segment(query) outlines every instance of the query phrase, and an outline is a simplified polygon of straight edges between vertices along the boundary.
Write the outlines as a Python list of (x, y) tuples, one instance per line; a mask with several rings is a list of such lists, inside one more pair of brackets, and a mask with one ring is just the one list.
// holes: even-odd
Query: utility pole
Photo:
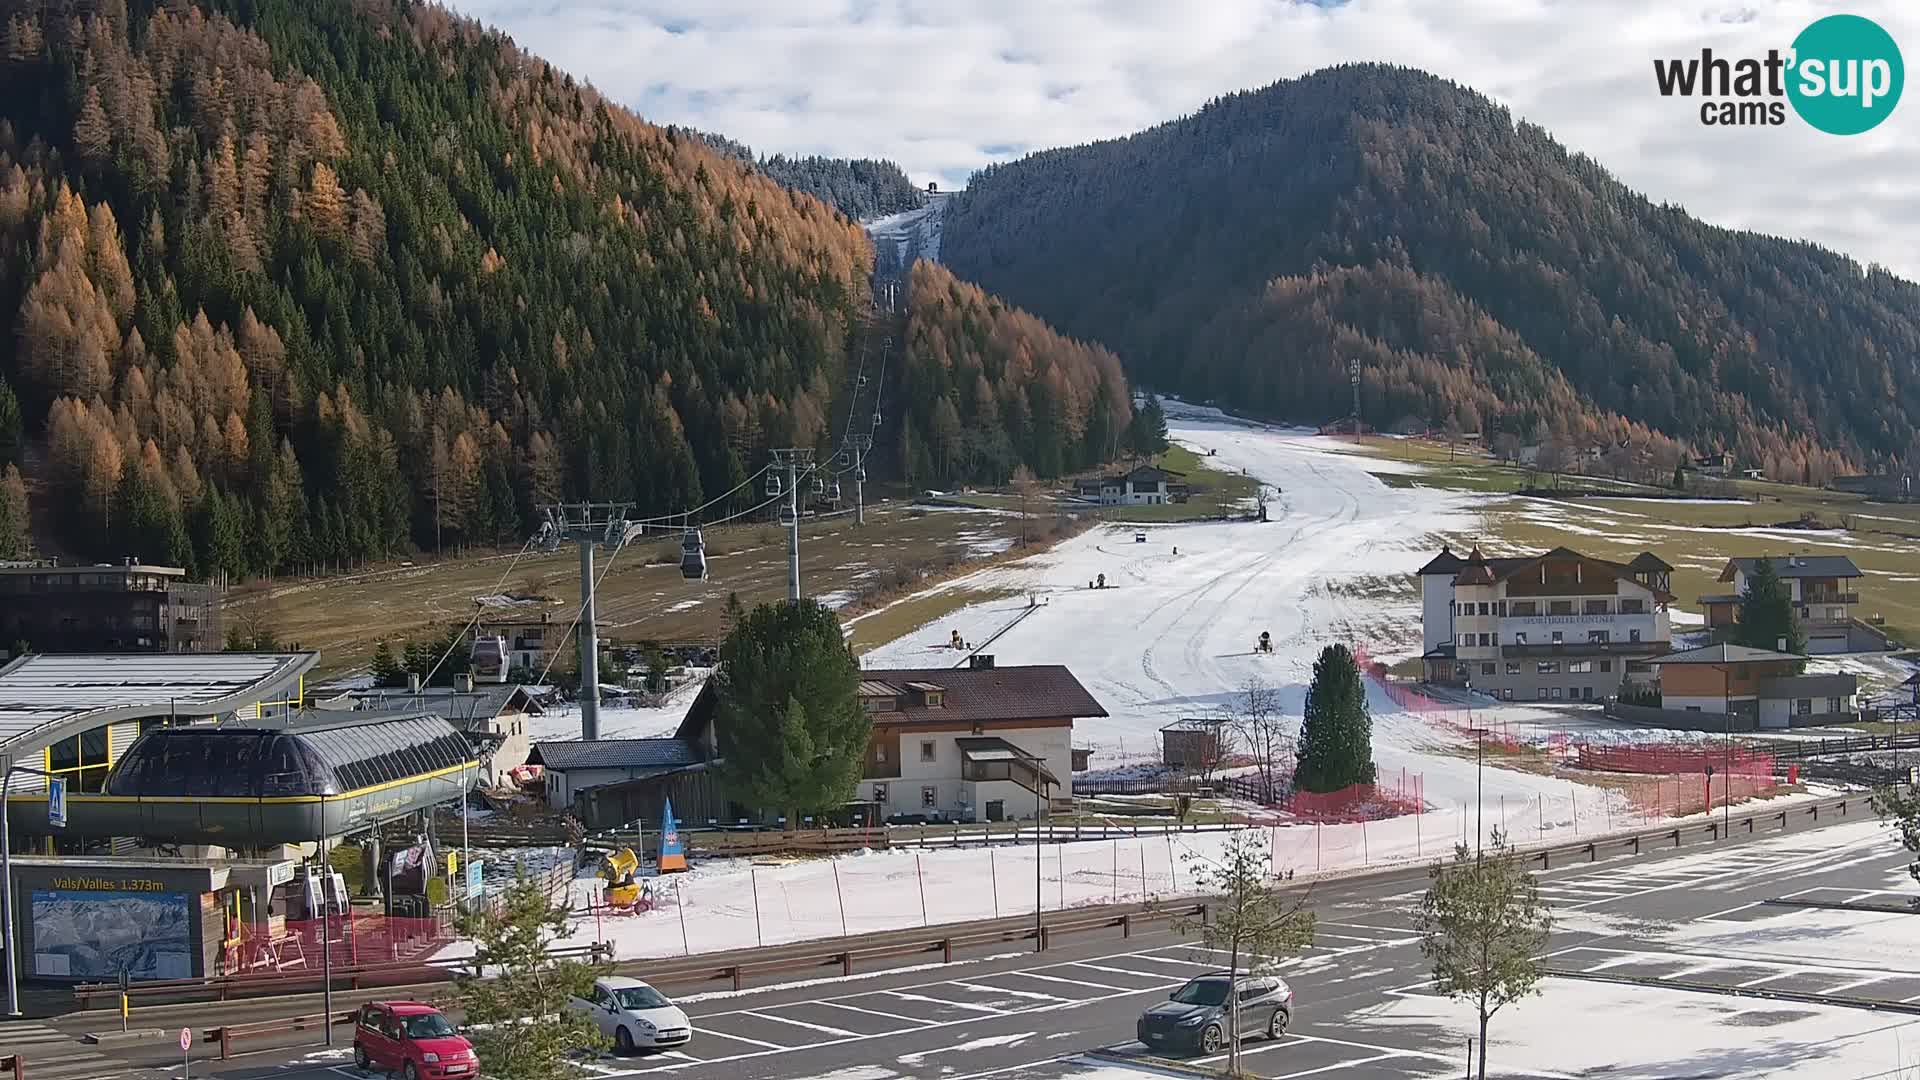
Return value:
[(582, 741), (594, 741), (599, 739), (598, 713), (599, 695), (593, 547), (596, 543), (608, 547), (610, 556), (625, 544), (629, 531), (626, 519), (631, 503), (547, 504), (539, 507), (544, 519), (538, 539), (545, 550), (554, 551), (566, 540), (579, 544), (582, 602), (578, 621)]
[(799, 510), (798, 487), (801, 469), (804, 465), (808, 472), (812, 472), (814, 451), (810, 449), (789, 448), (772, 450), (775, 467), (785, 467), (787, 503), (782, 512), (782, 518), (789, 531), (789, 601), (797, 603), (801, 598), (799, 542)]
[(855, 526), (864, 525), (864, 484), (866, 477), (865, 460), (871, 449), (872, 443), (872, 434), (851, 436), (851, 450), (853, 457), (853, 469), (856, 503)]
[(1360, 390), (1360, 366), (1357, 358), (1350, 361), (1349, 372), (1353, 397), (1352, 410), (1354, 433), (1357, 437), (1361, 433)]

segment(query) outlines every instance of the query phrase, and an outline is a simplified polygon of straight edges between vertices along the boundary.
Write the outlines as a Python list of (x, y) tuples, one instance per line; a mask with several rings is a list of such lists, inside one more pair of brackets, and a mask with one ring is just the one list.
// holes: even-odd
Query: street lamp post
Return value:
[(10, 785), (12, 776), (17, 772), (51, 778), (52, 774), (39, 769), (14, 764), (12, 756), (0, 757), (0, 939), (4, 939), (6, 991), (6, 1016), (17, 1017), (22, 1015), (18, 1002), (17, 965), (16, 959), (18, 936), (13, 901), (13, 886), (11, 876), (10, 828)]
[(1484, 803), (1483, 792), (1484, 766), (1484, 742), (1485, 728), (1476, 726), (1476, 797), (1475, 820), (1476, 827), (1475, 848), (1476, 859), (1480, 856), (1484, 832), (1482, 823)]

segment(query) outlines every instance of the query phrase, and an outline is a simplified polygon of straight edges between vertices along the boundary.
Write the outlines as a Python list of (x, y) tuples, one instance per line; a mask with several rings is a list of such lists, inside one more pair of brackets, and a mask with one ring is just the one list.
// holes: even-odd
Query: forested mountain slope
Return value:
[(878, 159), (838, 159), (813, 155), (794, 157), (778, 154), (760, 158), (748, 146), (721, 135), (680, 128), (672, 130), (698, 136), (721, 153), (753, 165), (784, 186), (810, 194), (858, 220), (869, 220), (926, 205), (926, 193), (915, 186), (895, 162)]
[(1130, 395), (1118, 360), (1108, 349), (1063, 338), (1029, 313), (1010, 307), (931, 261), (915, 262), (908, 277), (908, 321), (902, 382), (903, 416), (896, 444), (907, 479), (944, 485), (969, 481), (1006, 482), (1023, 462), (1043, 477), (1107, 462), (1117, 454), (1132, 415)]
[[(869, 344), (871, 244), (855, 220), (691, 136), (648, 124), (489, 30), (437, 7), (394, 0), (7, 0), (0, 4), (0, 321), (9, 329), (0, 353), (0, 559), (22, 552), (24, 490), (62, 554), (106, 558), (131, 555), (239, 576), (475, 543), (519, 545), (540, 502), (563, 498), (633, 501), (643, 513), (669, 513), (726, 493), (766, 461), (769, 446), (831, 447), (853, 405), (849, 371)], [(759, 501), (750, 488), (716, 512)]]
[(1779, 477), (1819, 479), (1836, 469), (1908, 454), (1920, 412), (1920, 288), (1810, 244), (1711, 227), (1673, 206), (1655, 205), (1476, 92), (1422, 73), (1376, 65), (1341, 66), (1212, 102), (1196, 114), (1122, 139), (1045, 152), (979, 173), (949, 204), (941, 259), (956, 272), (1072, 333), (1113, 347), (1136, 376), (1165, 388), (1299, 420), (1320, 421), (1348, 412), (1347, 364), (1360, 361), (1368, 421), (1388, 425), (1404, 415), (1531, 438), (1549, 431), (1579, 439), (1646, 426), (1704, 449), (1724, 448)]

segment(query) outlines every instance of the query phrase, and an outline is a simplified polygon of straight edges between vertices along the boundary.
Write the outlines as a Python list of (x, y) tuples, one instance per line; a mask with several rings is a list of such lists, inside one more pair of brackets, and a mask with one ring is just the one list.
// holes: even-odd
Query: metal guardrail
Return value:
[[(1136, 923), (1186, 916), (1206, 917), (1206, 902), (1106, 905), (1080, 909), (1073, 915), (1042, 922), (1040, 930), (1024, 916), (955, 924), (938, 931), (919, 928), (865, 935), (860, 945), (802, 942), (677, 961), (649, 959), (613, 963), (615, 970), (644, 974), (650, 982), (699, 982), (727, 980), (738, 990), (748, 975), (831, 966), (851, 975), (857, 962), (936, 952), (949, 961), (954, 947), (1035, 939), (1037, 951), (1045, 949), (1054, 935), (1117, 926), (1129, 937)], [(1544, 869), (1570, 860), (1594, 861), (1620, 853), (1637, 854), (1650, 847), (1681, 847), (1688, 839), (1715, 840), (1735, 832), (1756, 833), (1764, 826), (1785, 831), (1796, 818), (1818, 821), (1822, 814), (1844, 818), (1872, 813), (1870, 796), (1855, 795), (1796, 806), (1519, 851), (1520, 856)], [(269, 976), (237, 976), (206, 980), (176, 980), (168, 984), (135, 984), (132, 993), (154, 996), (218, 992), (222, 1001), (237, 990), (323, 984), (322, 973), (303, 972), (281, 984)], [(455, 966), (391, 965), (371, 974), (416, 978), (413, 982), (378, 983), (397, 990), (443, 984), (455, 978)], [(84, 1006), (90, 995), (119, 991), (117, 984), (84, 984), (74, 989)], [(1413, 864), (1400, 864), (1342, 878), (1354, 879), (1407, 873)], [(1331, 875), (1300, 880), (1302, 888), (1329, 880)], [(335, 981), (356, 974), (335, 969)]]
[(204, 1032), (204, 1042), (210, 1044), (217, 1043), (220, 1048), (219, 1060), (229, 1060), (232, 1056), (232, 1043), (287, 1032), (354, 1024), (358, 1009), (330, 1014), (321, 1013), (240, 1024), (232, 1024), (209, 1028)]
[(1878, 735), (1853, 736), (1840, 738), (1798, 739), (1788, 742), (1752, 742), (1747, 745), (1750, 749), (1771, 754), (1777, 760), (1799, 761), (1815, 757), (1889, 750), (1920, 748), (1920, 731)]
[[(299, 971), (136, 982), (124, 991), (130, 999), (152, 999), (209, 1000), (227, 1001), (239, 997), (274, 997), (280, 994), (255, 994), (261, 990), (291, 993), (309, 985), (317, 990), (327, 983), (327, 972), (319, 969), (303, 969)], [(375, 987), (416, 986), (449, 982), (462, 973), (478, 974), (487, 960), (477, 955), (452, 961), (415, 961), (335, 967), (331, 973), (334, 987), (352, 990)], [(611, 963), (614, 957), (611, 944), (598, 942), (587, 945), (549, 949), (548, 955), (558, 958), (578, 958), (590, 963)], [(117, 997), (122, 991), (118, 983), (83, 983), (73, 986), (73, 993), (82, 1010), (89, 1008), (95, 996)]]
[(1128, 905), (1129, 911), (1039, 922), (1019, 917), (996, 920), (991, 927), (973, 923), (973, 928), (879, 945), (818, 950), (767, 960), (734, 960), (718, 962), (696, 958), (679, 963), (650, 962), (645, 971), (650, 983), (728, 980), (736, 991), (742, 988), (747, 975), (838, 966), (843, 977), (854, 973), (855, 962), (939, 952), (943, 962), (951, 962), (954, 948), (1035, 939), (1037, 952), (1046, 950), (1054, 936), (1119, 926), (1124, 937), (1130, 937), (1135, 923), (1194, 917), (1205, 920), (1209, 905), (1196, 901), (1169, 905)]

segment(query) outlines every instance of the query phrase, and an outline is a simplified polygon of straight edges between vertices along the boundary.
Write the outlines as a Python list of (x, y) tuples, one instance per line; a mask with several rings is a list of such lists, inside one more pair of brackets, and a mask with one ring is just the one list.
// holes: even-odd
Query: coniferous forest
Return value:
[[(668, 513), (728, 492), (760, 466), (770, 446), (830, 446), (846, 410), (852, 361), (872, 320), (870, 243), (850, 216), (689, 135), (650, 125), (495, 33), (438, 7), (395, 0), (9, 0), (0, 19), (0, 315), (14, 330), (0, 356), (0, 559), (38, 546), (81, 557), (150, 559), (238, 577), (467, 545), (519, 545), (539, 503), (562, 498), (634, 501), (645, 512)], [(1064, 461), (1083, 452), (1064, 434), (1035, 442)], [(1065, 411), (1086, 392), (1070, 378), (1056, 427), (1081, 431)]]
[(1194, 114), (1121, 139), (1043, 152), (980, 173), (948, 203), (941, 258), (957, 273), (1073, 335), (1114, 348), (1135, 378), (1164, 390), (1290, 420), (1321, 423), (1349, 412), (1348, 364), (1360, 363), (1365, 419), (1384, 428), (1405, 418), (1528, 441), (1549, 438), (1580, 444), (1661, 434), (1705, 452), (1721, 448), (1778, 479), (1822, 481), (1837, 470), (1920, 459), (1920, 287), (1811, 244), (1709, 226), (1674, 206), (1654, 204), (1479, 93), (1423, 73), (1378, 65), (1347, 65), (1216, 100)]

